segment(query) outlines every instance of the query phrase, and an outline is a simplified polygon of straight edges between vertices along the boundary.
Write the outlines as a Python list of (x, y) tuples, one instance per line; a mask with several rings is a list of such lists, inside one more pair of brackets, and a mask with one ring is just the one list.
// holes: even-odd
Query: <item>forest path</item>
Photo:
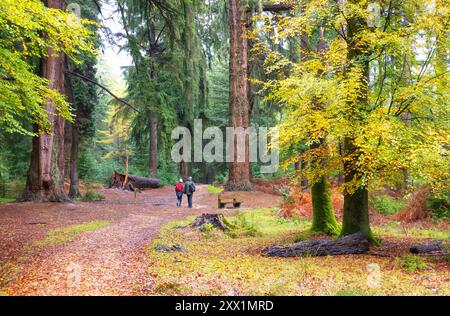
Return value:
[[(151, 278), (146, 274), (147, 266), (145, 258), (146, 249), (161, 227), (171, 221), (183, 219), (190, 215), (198, 215), (209, 212), (216, 212), (217, 197), (207, 193), (206, 187), (200, 186), (195, 196), (193, 209), (175, 207), (175, 195), (172, 187), (148, 191), (141, 194), (134, 201), (134, 194), (118, 190), (100, 190), (107, 198), (105, 202), (66, 204), (43, 204), (29, 203), (0, 205), (0, 264), (11, 266), (18, 268), (18, 273), (11, 283), (4, 289), (0, 289), (10, 295), (142, 295), (152, 288)], [(51, 229), (90, 222), (95, 220), (104, 220), (110, 222), (108, 226), (89, 232), (84, 232), (76, 236), (75, 240), (61, 245), (47, 246), (39, 250), (32, 247), (34, 241), (42, 240)], [(272, 195), (262, 193), (246, 192), (243, 197), (247, 208), (274, 207), (278, 199)]]

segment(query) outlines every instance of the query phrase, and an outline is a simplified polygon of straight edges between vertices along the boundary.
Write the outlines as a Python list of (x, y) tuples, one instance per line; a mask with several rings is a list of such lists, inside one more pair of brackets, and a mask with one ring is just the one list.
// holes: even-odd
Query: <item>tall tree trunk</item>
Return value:
[(341, 234), (342, 236), (349, 235), (359, 232), (363, 232), (373, 240), (370, 226), (368, 204), (368, 192), (367, 187), (359, 187), (351, 191), (347, 186), (351, 186), (351, 183), (359, 176), (355, 168), (355, 159), (358, 156), (357, 149), (353, 144), (353, 140), (349, 138), (345, 140), (344, 149), (347, 157), (352, 157), (353, 154), (355, 158), (349, 159), (344, 165), (345, 175), (345, 183), (346, 187), (344, 193), (344, 208), (343, 225)]
[[(22, 199), (27, 201), (50, 202), (48, 201), (57, 202), (68, 201), (68, 198), (64, 191), (64, 127), (65, 123), (64, 119), (57, 115), (53, 101), (49, 100), (44, 107), (48, 114), (48, 118), (51, 123), (50, 130), (44, 132), (39, 136), (33, 139), (31, 159), (25, 191)], [(41, 61), (41, 68), (42, 76), (50, 81), (49, 88), (64, 92), (64, 55), (51, 48), (48, 51), (48, 56)], [(64, 0), (47, 0), (46, 3), (49, 8), (64, 10)]]
[(79, 189), (78, 163), (79, 143), (79, 136), (78, 127), (74, 124), (71, 129), (71, 145), (70, 168), (70, 182), (69, 197), (72, 198), (78, 197), (81, 195)]
[[(361, 175), (357, 168), (357, 163), (360, 156), (360, 150), (355, 143), (353, 136), (349, 135), (344, 141), (343, 151), (345, 191), (344, 194), (344, 208), (343, 225), (341, 235), (350, 235), (359, 232), (363, 232), (374, 242), (370, 227), (368, 207), (368, 190), (366, 184), (361, 184)], [(367, 26), (366, 21), (363, 17), (354, 16), (349, 18), (347, 26), (347, 37), (349, 45), (347, 56), (347, 61), (348, 65), (345, 71), (347, 73), (357, 65), (361, 67), (364, 75), (361, 80), (361, 86), (359, 96), (357, 102), (349, 104), (348, 118), (349, 122), (368, 110), (369, 76), (369, 50), (364, 43), (360, 43), (359, 36)], [(349, 2), (357, 2), (355, 0)]]
[(329, 186), (327, 179), (324, 175), (317, 182), (313, 184), (312, 189), (313, 220), (312, 231), (316, 232), (320, 232), (324, 233), (328, 235), (337, 235), (339, 232), (339, 226), (335, 216), (330, 193)]
[(180, 171), (181, 177), (185, 180), (187, 180), (189, 176), (189, 163), (184, 161), (181, 161), (180, 166)]
[[(157, 177), (158, 161), (158, 118), (157, 113), (153, 110), (151, 110), (149, 116), (148, 122), (149, 126), (149, 173), (150, 177)], [(149, 21), (148, 32), (150, 51), (149, 56), (150, 60), (150, 64), (149, 75), (151, 80), (154, 81), (157, 79), (156, 56), (153, 55), (157, 53), (157, 48), (158, 42), (156, 32), (155, 22), (152, 19)]]
[[(336, 219), (332, 203), (330, 190), (327, 177), (323, 176), (312, 184), (311, 191), (313, 210), (313, 220), (312, 231), (324, 233), (328, 235), (337, 235), (339, 232), (339, 226)], [(311, 49), (309, 38), (306, 32), (303, 32), (301, 40), (301, 47), (302, 51), (301, 58), (303, 62), (307, 60), (307, 50)], [(322, 27), (320, 38), (317, 47), (318, 54), (323, 57), (325, 53), (329, 48), (324, 38), (324, 31)], [(320, 139), (320, 143), (315, 143), (310, 146), (310, 150), (317, 150), (327, 142), (325, 137)], [(322, 168), (325, 162), (323, 158), (319, 158), (318, 161), (311, 162)], [(324, 105), (316, 100), (315, 105), (316, 110), (323, 110)], [(320, 72), (316, 75), (320, 76), (324, 73)]]
[(150, 177), (156, 178), (157, 177), (158, 161), (158, 122), (157, 117), (155, 113), (151, 113), (150, 115), (149, 122), (150, 139), (149, 148), (149, 157), (150, 155), (149, 164), (149, 171)]
[[(78, 110), (76, 114), (75, 122), (67, 126), (71, 128), (66, 128), (66, 133), (70, 133), (70, 150), (69, 173), (70, 182), (69, 193), (69, 197), (72, 198), (78, 197), (81, 195), (79, 189), (78, 164), (79, 142), (80, 142), (79, 129), (79, 115)], [(66, 94), (70, 103), (74, 106), (75, 98), (73, 88), (73, 82), (70, 76), (66, 76), (65, 81), (65, 86)], [(66, 57), (65, 66), (68, 67), (68, 62)]]
[[(247, 129), (250, 125), (250, 114), (248, 74), (248, 39), (246, 26), (247, 18), (246, 5), (244, 0), (229, 0), (230, 14), (230, 126), (236, 128), (240, 127)], [(237, 139), (231, 142), (234, 154), (233, 161), (229, 165), (229, 181), (226, 189), (231, 191), (238, 190), (247, 190), (251, 188), (250, 177), (249, 146), (249, 140), (246, 136), (245, 145), (245, 162), (238, 162), (237, 156), (239, 148), (237, 148)]]

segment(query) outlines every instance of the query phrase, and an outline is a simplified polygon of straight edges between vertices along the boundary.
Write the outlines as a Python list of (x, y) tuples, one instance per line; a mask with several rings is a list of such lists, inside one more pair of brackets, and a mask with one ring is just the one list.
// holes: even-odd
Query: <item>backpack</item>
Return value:
[(187, 182), (184, 188), (184, 192), (185, 194), (190, 195), (194, 193), (196, 189), (195, 186), (196, 185), (192, 182)]
[(195, 184), (192, 182), (190, 183), (189, 184), (189, 189), (190, 193), (194, 193), (196, 190)]
[(182, 183), (177, 183), (176, 186), (176, 191), (178, 192), (182, 192), (183, 191), (183, 187)]

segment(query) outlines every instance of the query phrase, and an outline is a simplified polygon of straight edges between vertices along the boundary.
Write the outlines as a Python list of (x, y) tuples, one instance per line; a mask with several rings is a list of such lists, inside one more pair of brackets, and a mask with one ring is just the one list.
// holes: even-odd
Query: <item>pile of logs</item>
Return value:
[(355, 234), (343, 237), (336, 240), (310, 240), (286, 246), (274, 246), (268, 247), (263, 250), (263, 255), (271, 257), (303, 257), (330, 256), (354, 254), (362, 254), (368, 252), (370, 247), (368, 237), (362, 233)]
[(160, 179), (155, 179), (136, 176), (130, 175), (127, 176), (114, 171), (114, 173), (110, 179), (108, 187), (110, 189), (122, 189), (134, 192), (138, 190), (147, 189), (154, 189), (162, 187)]

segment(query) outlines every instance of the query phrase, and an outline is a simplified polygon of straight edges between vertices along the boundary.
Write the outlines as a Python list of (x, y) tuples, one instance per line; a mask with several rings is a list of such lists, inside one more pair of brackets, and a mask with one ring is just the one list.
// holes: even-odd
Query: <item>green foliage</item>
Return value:
[(6, 198), (0, 198), (0, 203), (11, 203), (16, 201), (16, 199)]
[(450, 219), (450, 193), (447, 193), (447, 196), (439, 197), (441, 196), (430, 196), (428, 200), (427, 201), (427, 206), (426, 204), (427, 209), (431, 211), (433, 214), (433, 218), (440, 220), (441, 219)]
[(420, 270), (427, 269), (428, 265), (424, 259), (419, 256), (415, 255), (407, 255), (400, 262), (402, 269), (408, 272), (414, 272)]
[(92, 202), (99, 201), (103, 201), (107, 198), (103, 195), (92, 191), (88, 191), (85, 195), (80, 198), (80, 201), (85, 202)]
[(374, 209), (382, 214), (387, 215), (392, 215), (397, 213), (403, 209), (404, 209), (406, 205), (406, 201), (403, 199), (399, 199), (391, 197), (388, 195), (379, 195), (381, 196), (376, 196), (369, 199), (369, 203)]
[(231, 237), (234, 238), (241, 236), (254, 237), (263, 235), (262, 234), (257, 227), (256, 223), (250, 218), (246, 214), (240, 213), (240, 214), (230, 219), (229, 218), (229, 223), (231, 231), (226, 233)]
[[(326, 158), (320, 168), (308, 162), (304, 173), (312, 183), (322, 176), (342, 171), (345, 164), (356, 176), (345, 185), (350, 190), (368, 185), (374, 181), (387, 181), (399, 170), (407, 170), (411, 179), (432, 186), (435, 191), (448, 186), (449, 172), (448, 138), (449, 132), (449, 90), (442, 87), (448, 86), (448, 73), (443, 65), (448, 64), (448, 55), (435, 53), (437, 49), (445, 52), (449, 46), (444, 12), (448, 12), (449, 4), (445, 2), (411, 0), (399, 3), (395, 8), (389, 7), (389, 13), (381, 16), (381, 26), (369, 27), (366, 22), (370, 14), (366, 1), (306, 1), (302, 15), (277, 16), (276, 22), (267, 14), (258, 17), (262, 25), (255, 36), (259, 42), (258, 51), (266, 56), (265, 68), (268, 79), (263, 82), (263, 91), (268, 93), (268, 100), (282, 106), (283, 120), (279, 123), (281, 151), (288, 152), (302, 144), (318, 143), (326, 137), (327, 141), (317, 149), (309, 149), (303, 154), (294, 151), (284, 164), (285, 168), (301, 158), (309, 162), (318, 157)], [(305, 35), (311, 42), (301, 62), (293, 62), (286, 56), (280, 53), (272, 42), (260, 38), (261, 33), (274, 33), (280, 42)], [(358, 151), (352, 155), (342, 147), (345, 138)], [(319, 53), (317, 39), (323, 29), (322, 46), (329, 46)]]
[(203, 236), (208, 239), (209, 238), (211, 237), (214, 230), (214, 225), (209, 223), (207, 224), (205, 224), (203, 229), (202, 232)]
[(40, 130), (50, 128), (47, 113), (43, 107), (50, 99), (60, 115), (69, 120), (72, 119), (69, 110), (69, 105), (59, 92), (48, 87), (49, 82), (36, 74), (37, 59), (47, 57), (50, 48), (56, 49), (56, 53), (63, 53), (78, 62), (77, 55), (81, 53), (92, 53), (96, 51), (88, 39), (91, 33), (85, 26), (93, 24), (86, 20), (78, 20), (72, 15), (60, 10), (49, 9), (39, 0), (25, 0), (21, 1), (5, 0), (0, 2), (0, 91), (3, 91), (0, 95), (0, 124), (6, 132), (11, 133), (15, 132), (27, 135), (34, 134), (28, 130), (24, 122), (31, 122), (39, 126)]

